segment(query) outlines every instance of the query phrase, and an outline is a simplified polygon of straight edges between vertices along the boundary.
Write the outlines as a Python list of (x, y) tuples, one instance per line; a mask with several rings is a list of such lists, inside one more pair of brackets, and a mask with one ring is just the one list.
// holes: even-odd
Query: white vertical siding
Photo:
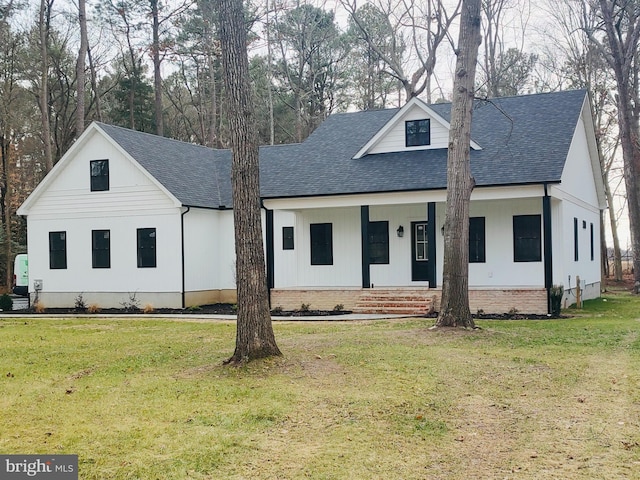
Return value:
[(216, 289), (235, 289), (235, 260), (233, 214), (232, 210), (223, 211), (192, 208), (184, 216), (185, 242), (185, 290), (190, 291), (198, 291)]

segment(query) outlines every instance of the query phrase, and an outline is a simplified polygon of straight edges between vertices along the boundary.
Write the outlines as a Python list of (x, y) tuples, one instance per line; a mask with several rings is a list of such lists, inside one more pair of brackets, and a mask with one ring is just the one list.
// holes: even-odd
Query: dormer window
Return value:
[(418, 120), (405, 121), (405, 129), (406, 147), (430, 145), (430, 119), (422, 119)]
[(90, 191), (109, 191), (109, 160), (94, 160), (90, 162)]

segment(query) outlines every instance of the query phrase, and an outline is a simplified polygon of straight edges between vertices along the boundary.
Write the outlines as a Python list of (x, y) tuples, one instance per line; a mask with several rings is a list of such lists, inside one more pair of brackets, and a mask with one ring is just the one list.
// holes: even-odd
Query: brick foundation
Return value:
[[(271, 308), (281, 307), (284, 311), (300, 309), (303, 303), (311, 309), (322, 310), (332, 310), (338, 305), (342, 305), (344, 309), (366, 313), (395, 313), (420, 315), (432, 310), (438, 311), (442, 289), (419, 289), (407, 287), (390, 289), (362, 289), (358, 288), (344, 289), (272, 289), (271, 294)], [(472, 313), (480, 311), (497, 314), (515, 312), (526, 314), (547, 314), (547, 297), (546, 290), (542, 288), (523, 288), (521, 289), (473, 289), (469, 291), (470, 308)], [(366, 302), (365, 297), (378, 290), (384, 292), (385, 300), (376, 305)], [(407, 305), (407, 297), (411, 297), (411, 305)]]

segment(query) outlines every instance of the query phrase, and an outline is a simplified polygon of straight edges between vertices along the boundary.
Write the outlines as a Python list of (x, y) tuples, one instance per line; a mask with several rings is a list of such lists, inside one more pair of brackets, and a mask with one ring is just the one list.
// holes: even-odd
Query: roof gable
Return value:
[[(448, 148), (450, 125), (448, 121), (417, 97), (413, 97), (402, 108), (398, 109), (394, 116), (354, 155), (355, 160), (369, 154), (388, 153), (402, 151), (411, 151)], [(413, 147), (405, 147), (405, 122), (407, 121), (426, 119), (431, 120), (431, 141), (429, 145)], [(472, 138), (471, 148), (475, 150), (482, 149)]]

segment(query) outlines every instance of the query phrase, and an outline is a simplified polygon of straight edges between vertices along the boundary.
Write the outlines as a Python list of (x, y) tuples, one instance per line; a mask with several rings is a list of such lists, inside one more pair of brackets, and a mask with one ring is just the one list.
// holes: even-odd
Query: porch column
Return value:
[(272, 288), (274, 288), (274, 224), (273, 210), (265, 209), (266, 216), (265, 235), (266, 251), (265, 253), (267, 286), (270, 298), (270, 292)]
[(365, 206), (361, 206), (361, 236), (362, 264), (362, 288), (370, 288), (370, 257), (368, 236), (369, 216), (369, 205)]
[(552, 233), (551, 198), (548, 194), (548, 187), (546, 183), (544, 185), (544, 193), (542, 209), (543, 215), (543, 226), (544, 234), (543, 238), (544, 246), (544, 277), (545, 287), (547, 291), (547, 295), (548, 313), (552, 312), (551, 305), (550, 291), (553, 282), (552, 241)]

